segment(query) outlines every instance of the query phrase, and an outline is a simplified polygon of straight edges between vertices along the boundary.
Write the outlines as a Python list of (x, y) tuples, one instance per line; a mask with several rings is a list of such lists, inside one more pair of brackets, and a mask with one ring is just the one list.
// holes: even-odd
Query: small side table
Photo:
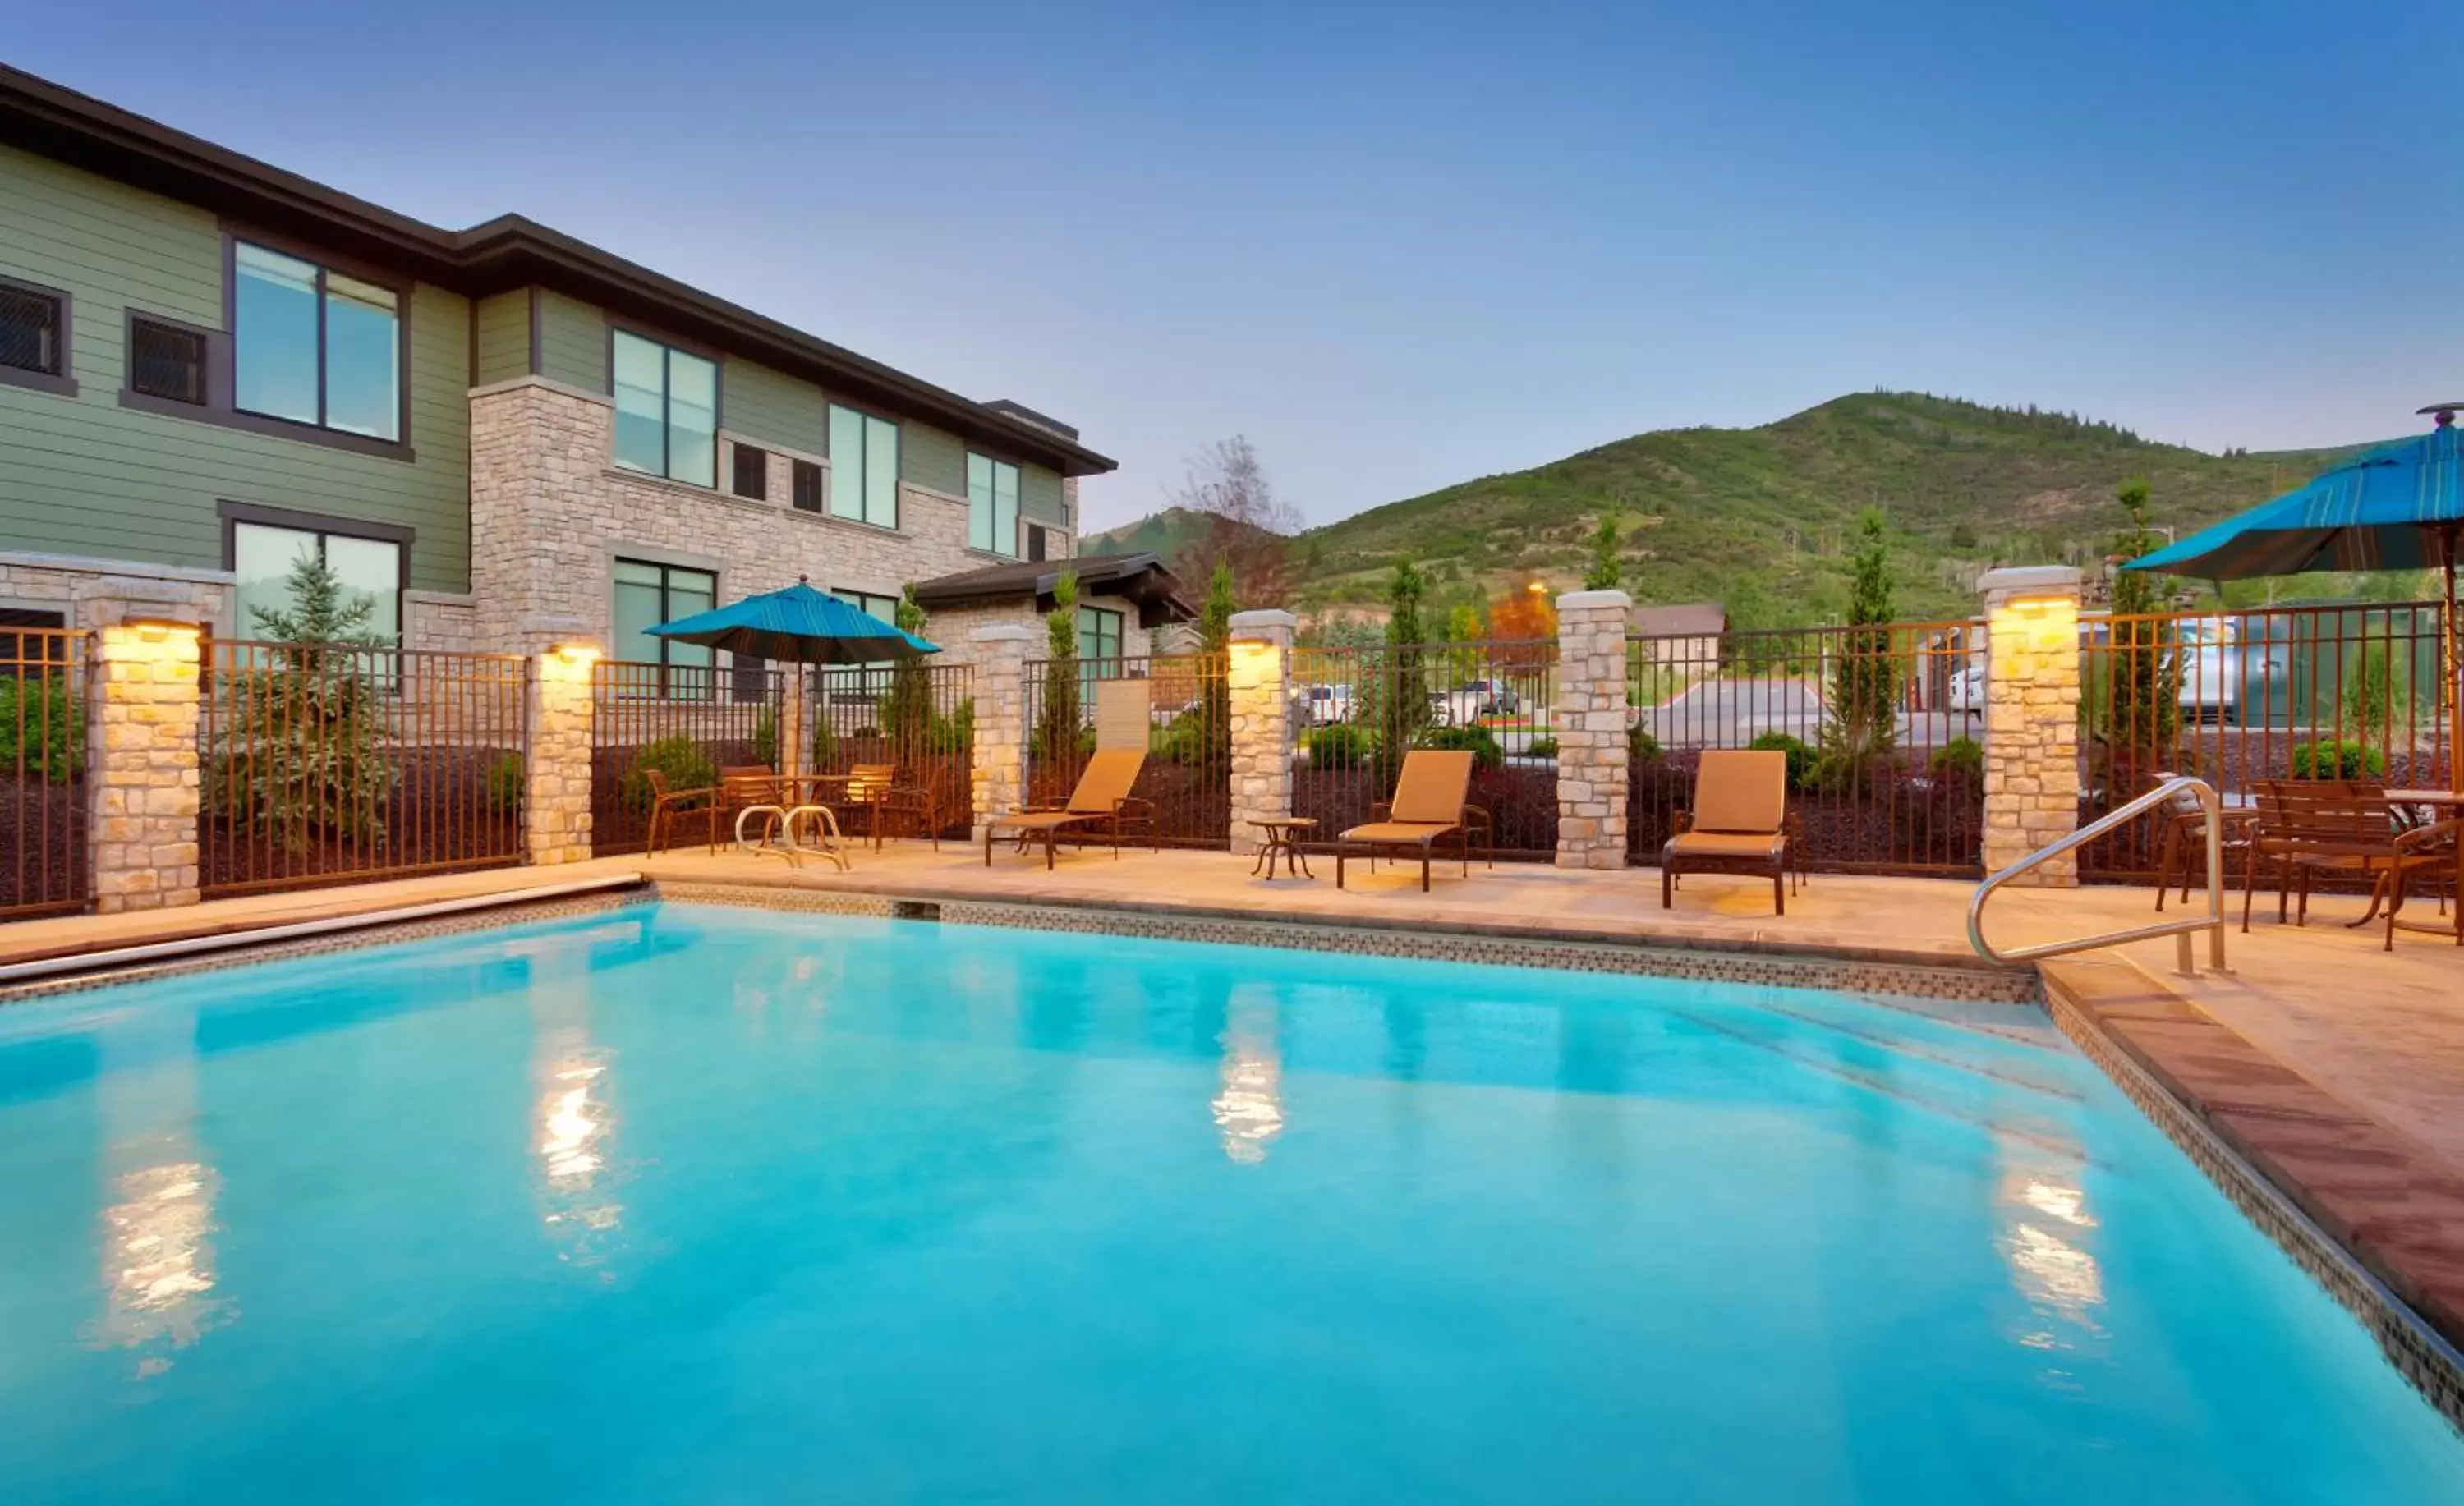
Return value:
[(1274, 878), (1277, 854), (1282, 854), (1287, 875), (1314, 879), (1307, 865), (1299, 842), (1303, 836), (1317, 829), (1318, 821), (1311, 818), (1252, 818), (1248, 823), (1260, 827), (1266, 835), (1253, 869), (1253, 876)]

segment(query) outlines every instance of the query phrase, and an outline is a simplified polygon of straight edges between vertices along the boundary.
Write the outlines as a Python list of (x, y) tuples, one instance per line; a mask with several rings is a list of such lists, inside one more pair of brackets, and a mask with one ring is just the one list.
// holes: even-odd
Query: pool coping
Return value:
[[(661, 900), (770, 909), (1672, 978), (1824, 989), (1888, 1002), (1910, 997), (2037, 1006), (2272, 1240), (2364, 1324), (2393, 1366), (2461, 1433), (2464, 1425), (2464, 1252), (2439, 1261), (2411, 1223), (2353, 1214), (2340, 1189), (2305, 1185), (2269, 1146), (2268, 1124), (2325, 1123), (2365, 1141), (2363, 1168), (2385, 1170), (2388, 1155), (2431, 1158), (2387, 1128), (2341, 1104), (2168, 989), (2120, 960), (2063, 959), (2022, 970), (1884, 949), (1720, 944), (1704, 937), (1661, 938), (1469, 923), (1416, 924), (1366, 917), (1338, 923), (1145, 902), (993, 900), (922, 886), (901, 890), (716, 883), (633, 875), (568, 897), (507, 893), (442, 914), (360, 913), (290, 939), (244, 930), (216, 932), (206, 950), (0, 986), (0, 1005), (123, 983), (628, 908)], [(2200, 1051), (2264, 1063), (2271, 1102), (2241, 1102), (2202, 1075)], [(2432, 1161), (2418, 1179), (2453, 1181), (2454, 1207), (2464, 1216), (2464, 1183)]]

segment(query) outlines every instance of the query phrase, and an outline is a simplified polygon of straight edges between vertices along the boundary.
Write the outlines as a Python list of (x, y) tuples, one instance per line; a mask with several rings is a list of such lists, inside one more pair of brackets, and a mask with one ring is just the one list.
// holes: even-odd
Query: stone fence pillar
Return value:
[[(2080, 691), (2079, 628), (2082, 576), (2076, 568), (2047, 566), (1991, 570), (1979, 579), (1988, 625), (1983, 866), (1991, 874), (2076, 830), (2079, 791), (2078, 723)], [(2034, 870), (2018, 883), (2061, 887), (2077, 885), (2076, 857), (2067, 854)]]
[(592, 751), (594, 715), (593, 668), (600, 655), (596, 644), (577, 637), (532, 656), (529, 666), (524, 837), (526, 860), (535, 865), (588, 861), (593, 849)]
[(1263, 834), (1249, 821), (1287, 818), (1291, 813), (1294, 733), (1291, 694), (1291, 650), (1298, 622), (1289, 611), (1255, 609), (1231, 616), (1227, 671), (1230, 724), (1230, 844), (1235, 853), (1253, 854), (1263, 845)]
[(205, 604), (171, 583), (112, 578), (79, 600), (80, 622), (92, 630), (89, 666), (92, 714), (86, 731), (89, 892), (100, 913), (198, 904), (200, 897), (200, 635)]
[(1033, 636), (1028, 628), (1015, 623), (997, 623), (977, 629), (970, 637), (975, 646), (972, 792), (975, 837), (980, 840), (989, 818), (1018, 811), (1024, 802), (1026, 789), (1025, 656)]
[(1552, 731), (1557, 741), (1558, 838), (1555, 863), (1564, 868), (1620, 869), (1627, 864), (1630, 747), (1626, 682), (1627, 630), (1632, 599), (1620, 590), (1573, 592), (1557, 598), (1558, 658)]

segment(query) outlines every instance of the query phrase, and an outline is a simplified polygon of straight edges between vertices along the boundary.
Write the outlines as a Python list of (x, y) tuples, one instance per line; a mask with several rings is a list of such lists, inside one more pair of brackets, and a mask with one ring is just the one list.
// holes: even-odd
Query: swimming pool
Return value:
[(649, 904), (587, 916), (165, 979), (0, 1008), (0, 1500), (691, 1500), (2451, 1502), (2464, 1497), (2464, 1447), (2335, 1305), (2038, 1016), (2003, 1007), (1951, 1019), (1802, 991)]

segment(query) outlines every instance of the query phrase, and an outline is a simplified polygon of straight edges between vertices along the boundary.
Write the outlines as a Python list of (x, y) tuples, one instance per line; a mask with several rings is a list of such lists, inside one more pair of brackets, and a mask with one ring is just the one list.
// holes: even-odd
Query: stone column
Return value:
[(1255, 819), (1289, 818), (1291, 812), (1294, 731), (1291, 713), (1290, 661), (1297, 622), (1291, 612), (1257, 609), (1231, 616), (1227, 671), (1230, 724), (1230, 845), (1235, 853), (1253, 854), (1263, 845), (1263, 834), (1248, 822)]
[(1557, 798), (1559, 815), (1556, 865), (1568, 868), (1620, 869), (1627, 865), (1629, 754), (1626, 676), (1627, 632), (1632, 599), (1620, 590), (1573, 592), (1557, 598), (1558, 656), (1553, 729), (1558, 747)]
[(542, 865), (587, 861), (593, 855), (592, 760), (594, 705), (592, 672), (601, 650), (586, 639), (574, 638), (532, 655), (529, 667), (524, 837), (527, 862)]
[(89, 891), (99, 911), (106, 913), (197, 904), (200, 898), (200, 623), (205, 604), (174, 583), (105, 578), (79, 599), (79, 621), (93, 631), (89, 653), (91, 714), (87, 727), (86, 782), (89, 823)]
[[(1990, 570), (1979, 580), (1988, 625), (1983, 866), (1991, 874), (2076, 830), (2079, 789), (2078, 720), (2080, 691), (2079, 628), (2083, 574), (2074, 568), (2046, 566)], [(2064, 887), (2077, 885), (2076, 858), (2067, 854), (2035, 869), (2017, 883)]]
[(976, 629), (970, 641), (974, 647), (973, 807), (976, 838), (982, 838), (985, 823), (993, 817), (1014, 813), (1024, 803), (1026, 790), (1024, 681), (1026, 652), (1033, 636), (1028, 628), (1015, 623), (998, 623)]

